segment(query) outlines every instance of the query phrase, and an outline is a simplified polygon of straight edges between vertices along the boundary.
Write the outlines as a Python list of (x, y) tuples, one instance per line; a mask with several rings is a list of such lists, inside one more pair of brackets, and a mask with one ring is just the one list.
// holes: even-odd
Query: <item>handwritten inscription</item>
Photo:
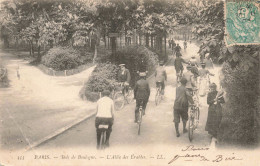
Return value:
[(206, 147), (195, 147), (194, 145), (190, 145), (185, 148), (181, 150), (184, 151), (205, 151), (210, 149)]
[(170, 164), (176, 161), (181, 158), (182, 158), (186, 160), (187, 159), (188, 161), (192, 161), (194, 158), (194, 160), (196, 159), (200, 161), (212, 162), (216, 162), (216, 163), (218, 162), (227, 161), (242, 160), (242, 158), (239, 158), (233, 155), (233, 156), (216, 155), (214, 159), (210, 159), (203, 155), (199, 154), (188, 154), (188, 153), (184, 155), (176, 155), (167, 163)]

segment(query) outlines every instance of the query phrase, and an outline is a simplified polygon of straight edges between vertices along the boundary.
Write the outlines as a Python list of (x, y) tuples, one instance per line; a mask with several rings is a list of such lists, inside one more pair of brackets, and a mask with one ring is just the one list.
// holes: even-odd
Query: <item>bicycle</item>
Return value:
[(176, 70), (176, 74), (177, 78), (176, 77), (177, 83), (179, 83), (182, 77), (183, 70), (182, 72), (182, 70), (178, 72)]
[(140, 135), (141, 129), (142, 117), (144, 113), (143, 106), (142, 106), (144, 101), (141, 101), (138, 113), (138, 119), (137, 123), (138, 125), (138, 135)]
[(107, 145), (106, 144), (106, 134), (108, 129), (108, 125), (106, 125), (100, 124), (98, 128), (101, 132), (101, 136), (99, 144), (100, 149), (105, 149)]
[(112, 98), (114, 102), (115, 109), (118, 110), (122, 109), (125, 105), (125, 104), (129, 104), (133, 102), (133, 91), (131, 87), (128, 88), (128, 93), (126, 90), (125, 85), (121, 84), (120, 85), (118, 90), (115, 86), (113, 89), (112, 96)]
[(162, 82), (156, 82), (156, 84), (158, 84), (156, 89), (155, 104), (158, 105), (159, 105), (159, 104), (161, 101), (163, 97), (162, 92)]
[(198, 89), (197, 89), (193, 91), (193, 96), (194, 104), (190, 105), (189, 110), (189, 122), (188, 133), (189, 141), (192, 142), (193, 138), (193, 131), (198, 127), (200, 114), (199, 105), (199, 99), (196, 93)]

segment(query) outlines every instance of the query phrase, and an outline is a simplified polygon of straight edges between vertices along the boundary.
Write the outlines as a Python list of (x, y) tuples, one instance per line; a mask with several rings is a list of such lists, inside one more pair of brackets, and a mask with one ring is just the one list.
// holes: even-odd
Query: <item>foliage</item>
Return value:
[(85, 84), (83, 88), (81, 90), (79, 94), (81, 98), (85, 98), (90, 101), (97, 101), (99, 98), (99, 92), (103, 92), (102, 91), (107, 89), (112, 90), (112, 89), (116, 84), (116, 83), (118, 68), (117, 66), (110, 63), (99, 63), (95, 68), (92, 73), (88, 80)]
[(257, 104), (257, 100), (259, 96), (259, 91), (255, 90), (259, 88), (259, 75), (258, 77), (259, 64), (256, 64), (249, 68), (253, 70), (246, 70), (238, 65), (236, 67), (232, 67), (229, 63), (225, 63), (223, 67), (224, 78), (222, 81), (222, 85), (226, 92), (227, 100), (225, 105), (223, 114), (223, 118), (221, 126), (222, 131), (220, 132), (219, 139), (225, 142), (236, 143), (247, 145), (250, 144), (255, 143), (256, 139), (255, 134), (257, 132), (254, 127), (257, 124), (253, 123), (256, 121), (255, 112), (258, 109)]
[(110, 63), (101, 63), (97, 65), (87, 83), (87, 89), (93, 92), (100, 92), (106, 89), (112, 89), (115, 84), (117, 77), (118, 68), (117, 66)]
[(75, 68), (83, 63), (82, 59), (81, 58), (80, 53), (72, 48), (68, 47), (55, 47), (51, 49), (50, 49), (47, 54), (42, 57), (42, 61), (45, 66), (55, 69), (53, 70), (67, 70)]
[(131, 81), (130, 85), (133, 86), (134, 86), (139, 77), (137, 74), (138, 67), (138, 63), (140, 60), (140, 55), (143, 54), (144, 54), (145, 58), (146, 63), (147, 61), (148, 71), (148, 76), (154, 73), (156, 69), (156, 67), (158, 63), (158, 55), (153, 52), (147, 48), (142, 46), (134, 46), (130, 47), (126, 47), (118, 51), (117, 54), (121, 58), (119, 63), (123, 63), (126, 64), (126, 68), (129, 69), (131, 76)]
[(8, 72), (6, 68), (1, 64), (0, 65), (0, 88), (4, 87), (8, 87), (9, 85)]
[(193, 27), (192, 31), (194, 34), (196, 39), (202, 42), (200, 46), (200, 48), (199, 52), (200, 56), (205, 56), (206, 53), (209, 53), (210, 58), (217, 62), (222, 55), (221, 48), (225, 47), (225, 44), (223, 40), (224, 34), (224, 3), (221, 1), (216, 0), (212, 1), (206, 1), (205, 3), (198, 6), (195, 9), (193, 13), (195, 17), (193, 21)]

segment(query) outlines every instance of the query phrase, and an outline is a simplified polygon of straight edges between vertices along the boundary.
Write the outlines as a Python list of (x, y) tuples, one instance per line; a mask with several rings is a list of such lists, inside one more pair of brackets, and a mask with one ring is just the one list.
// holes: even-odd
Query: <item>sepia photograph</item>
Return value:
[(209, 166), (213, 165), (224, 166), (260, 166), (260, 11), (260, 0), (254, 0), (0, 0), (0, 166), (56, 166), (60, 165), (83, 166), (98, 166), (102, 165), (113, 166), (165, 166)]

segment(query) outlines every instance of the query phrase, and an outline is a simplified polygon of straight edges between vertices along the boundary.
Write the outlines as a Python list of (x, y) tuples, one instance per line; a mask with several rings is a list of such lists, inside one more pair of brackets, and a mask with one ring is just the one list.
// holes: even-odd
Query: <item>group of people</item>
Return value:
[[(215, 75), (206, 70), (204, 61), (200, 64), (202, 68), (198, 70), (199, 66), (194, 56), (187, 62), (182, 58), (181, 54), (176, 54), (176, 58), (174, 64), (176, 70), (176, 74), (179, 74), (181, 77), (180, 82), (180, 86), (176, 88), (176, 96), (173, 109), (174, 121), (176, 132), (176, 136), (179, 137), (180, 136), (179, 127), (180, 119), (182, 119), (183, 125), (183, 133), (187, 133), (186, 125), (188, 118), (188, 111), (189, 105), (194, 103), (192, 96), (194, 95), (194, 89), (196, 89), (198, 85), (198, 78), (203, 79), (209, 75)], [(222, 116), (221, 111), (221, 106), (220, 104), (224, 102), (223, 93), (218, 93), (216, 84), (212, 82), (209, 86), (210, 90), (207, 97), (207, 102), (209, 106), (208, 113), (208, 118), (206, 124), (206, 129), (213, 137), (217, 137), (218, 127)], [(112, 131), (112, 127), (114, 118), (114, 105), (113, 100), (109, 97), (110, 93), (109, 89), (102, 92), (104, 97), (103, 97), (98, 100), (97, 105), (97, 111), (95, 123), (97, 135), (97, 143), (101, 140), (100, 139), (101, 133), (97, 127), (101, 124), (105, 124), (109, 125), (107, 132), (106, 139), (106, 145), (109, 146), (109, 138)], [(134, 98), (136, 101), (136, 103), (134, 120), (135, 124), (138, 120), (138, 114), (139, 108), (141, 105), (144, 111), (142, 115), (145, 115), (146, 106), (149, 100), (150, 94), (150, 87), (148, 81), (146, 80), (147, 68), (146, 64), (141, 59), (139, 64), (143, 67), (140, 67), (137, 73), (139, 74), (139, 80), (135, 83), (134, 92)], [(167, 81), (167, 76), (163, 61), (160, 61), (158, 66), (155, 72), (155, 81), (156, 87), (161, 86), (162, 88), (162, 94), (164, 94), (165, 85), (165, 81)], [(123, 84), (126, 92), (127, 92), (131, 79), (130, 73), (128, 69), (126, 69), (125, 64), (120, 64), (120, 69), (118, 73), (118, 81)], [(183, 63), (187, 64), (187, 71), (183, 73), (184, 68)], [(97, 144), (97, 149), (100, 146)]]

